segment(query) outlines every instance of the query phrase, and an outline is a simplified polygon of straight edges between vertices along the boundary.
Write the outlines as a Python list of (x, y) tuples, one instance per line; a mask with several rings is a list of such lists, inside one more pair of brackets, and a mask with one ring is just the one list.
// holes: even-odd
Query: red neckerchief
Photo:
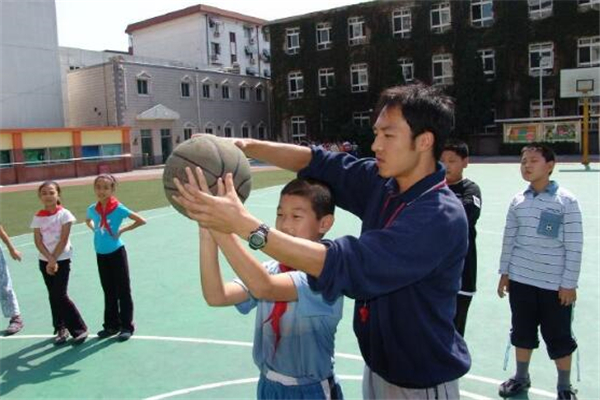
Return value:
[(36, 216), (41, 217), (46, 217), (51, 216), (56, 214), (61, 210), (64, 208), (60, 205), (57, 205), (57, 206), (54, 211), (49, 211), (44, 209), (37, 212), (36, 215)]
[[(272, 329), (275, 334), (275, 348), (274, 352), (276, 352), (279, 341), (281, 337), (280, 328), (280, 320), (283, 315), (286, 311), (288, 302), (280, 301), (275, 302), (275, 303), (271, 313), (267, 319), (262, 323), (266, 323), (270, 321)], [(280, 273), (285, 273), (289, 271), (293, 271), (295, 270), (280, 263), (279, 265)]]
[(95, 209), (98, 214), (99, 214), (101, 219), (99, 228), (105, 227), (105, 228), (112, 237), (113, 234), (107, 220), (107, 216), (117, 208), (119, 204), (118, 198), (111, 196), (107, 201), (105, 209), (103, 211), (101, 202), (97, 202)]

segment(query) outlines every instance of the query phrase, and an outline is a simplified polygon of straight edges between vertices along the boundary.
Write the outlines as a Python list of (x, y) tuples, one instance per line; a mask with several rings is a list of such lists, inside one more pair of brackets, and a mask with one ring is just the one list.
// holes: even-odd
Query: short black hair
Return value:
[[(527, 151), (534, 151), (539, 153), (542, 155), (546, 162), (556, 162), (556, 154), (553, 149), (549, 146), (545, 144), (541, 143), (534, 142), (524, 146), (521, 150), (521, 156)], [(549, 173), (549, 175), (552, 175), (554, 167)]]
[(469, 157), (469, 149), (467, 144), (463, 140), (452, 138), (447, 140), (444, 146), (443, 151), (451, 151), (455, 153), (463, 159)]
[(454, 120), (454, 102), (450, 97), (445, 95), (437, 88), (420, 83), (392, 87), (384, 90), (380, 96), (375, 111), (375, 115), (379, 115), (384, 108), (396, 107), (400, 109), (412, 132), (413, 139), (427, 131), (431, 132), (434, 137), (434, 156), (436, 160), (440, 159), (444, 144), (452, 129)]
[(317, 219), (321, 219), (328, 214), (334, 215), (335, 205), (331, 189), (325, 183), (312, 179), (296, 178), (285, 185), (279, 196), (288, 195), (300, 196), (309, 200), (312, 208), (316, 215)]
[(521, 156), (526, 151), (535, 151), (540, 153), (544, 158), (546, 162), (555, 161), (556, 159), (556, 154), (552, 148), (546, 144), (534, 142), (524, 146), (521, 150)]

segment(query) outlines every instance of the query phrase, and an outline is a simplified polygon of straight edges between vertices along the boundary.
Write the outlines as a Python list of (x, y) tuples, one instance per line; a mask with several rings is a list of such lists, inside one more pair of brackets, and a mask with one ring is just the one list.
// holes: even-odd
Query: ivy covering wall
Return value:
[[(375, 1), (316, 13), (272, 23), (269, 28), (271, 35), (274, 130), (284, 130), (291, 116), (302, 115), (306, 117), (307, 131), (311, 139), (321, 141), (336, 139), (362, 141), (371, 129), (359, 129), (352, 124), (352, 113), (372, 110), (382, 89), (404, 83), (397, 61), (400, 57), (413, 58), (415, 79), (428, 83), (432, 83), (432, 55), (450, 52), (453, 56), (453, 85), (444, 87), (445, 92), (456, 99), (455, 135), (466, 137), (478, 133), (492, 118), (490, 110), (495, 109), (497, 119), (529, 117), (529, 101), (539, 99), (538, 77), (529, 77), (529, 44), (544, 42), (554, 42), (554, 74), (543, 78), (544, 98), (554, 98), (556, 115), (573, 115), (578, 113), (576, 99), (560, 99), (559, 74), (560, 69), (577, 67), (577, 42), (580, 37), (595, 36), (600, 30), (598, 10), (579, 12), (576, 0), (553, 1), (553, 16), (538, 20), (529, 20), (527, 0), (494, 1), (494, 22), (491, 27), (479, 28), (471, 26), (471, 1), (451, 1), (452, 29), (440, 34), (432, 33), (430, 26), (431, 5), (438, 2), (405, 1)], [(412, 13), (412, 32), (409, 38), (393, 37), (392, 10), (410, 5)], [(351, 93), (350, 65), (356, 63), (368, 63), (369, 89), (363, 93)], [(348, 17), (364, 16), (368, 40), (367, 44), (352, 46), (348, 45)], [(304, 81), (304, 93), (301, 99), (288, 100), (288, 72), (302, 70)], [(334, 68), (336, 86), (323, 97), (318, 94), (318, 68)], [(486, 80), (478, 53), (479, 49), (493, 49), (495, 53), (495, 80)], [(316, 23), (330, 22), (332, 46), (329, 50), (316, 50)], [(300, 27), (300, 49), (296, 55), (285, 54), (286, 28)]]

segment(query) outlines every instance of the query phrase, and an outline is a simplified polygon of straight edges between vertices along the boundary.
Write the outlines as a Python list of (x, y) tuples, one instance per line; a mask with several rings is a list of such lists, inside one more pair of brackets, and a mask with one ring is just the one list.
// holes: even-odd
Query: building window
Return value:
[(547, 17), (552, 15), (553, 7), (553, 0), (528, 0), (529, 14), (529, 18), (533, 20), (540, 19)]
[(317, 24), (316, 29), (317, 49), (320, 50), (329, 49), (332, 43), (331, 40), (331, 24), (327, 22)]
[(244, 82), (243, 82), (240, 84), (239, 91), (240, 100), (246, 101), (249, 100), (248, 93), (248, 87), (246, 83)]
[(223, 99), (230, 99), (230, 87), (227, 83), (223, 83), (221, 86), (222, 96)]
[(398, 61), (405, 84), (406, 83), (412, 82), (414, 79), (414, 64), (412, 59), (410, 58), (399, 58)]
[(231, 63), (237, 62), (237, 51), (236, 36), (235, 32), (231, 32), (229, 33), (230, 45), (230, 55)]
[(318, 70), (319, 84), (319, 95), (324, 96), (326, 93), (327, 89), (333, 88), (335, 84), (335, 74), (333, 68), (322, 68)]
[(202, 84), (202, 97), (208, 99), (211, 97), (211, 83), (207, 81)]
[(148, 80), (143, 78), (138, 78), (137, 81), (137, 93), (140, 95), (148, 95)]
[[(543, 107), (543, 118), (551, 117), (555, 117), (555, 109), (554, 111), (555, 104), (554, 99), (542, 99)], [(530, 101), (530, 117), (535, 118), (540, 118), (540, 103), (539, 99)]]
[[(589, 98), (588, 102), (589, 110), (589, 131), (598, 132), (599, 128), (600, 112), (600, 97), (594, 96)], [(579, 115), (583, 116), (584, 99), (579, 97), (578, 101), (578, 105)]]
[(482, 63), (483, 73), (487, 79), (495, 79), (495, 50), (491, 49), (478, 50), (478, 55), (480, 56)]
[(412, 25), (411, 16), (411, 12), (410, 8), (401, 8), (393, 11), (392, 18), (393, 32), (394, 36), (397, 36), (403, 38), (409, 38), (411, 33)]
[(263, 102), (264, 100), (264, 90), (262, 86), (260, 85), (259, 85), (255, 87), (255, 93), (256, 101), (259, 102)]
[(250, 126), (246, 123), (245, 123), (241, 126), (241, 130), (242, 138), (249, 138), (250, 136)]
[(234, 136), (233, 127), (230, 123), (227, 123), (224, 127), (224, 137), (228, 137), (229, 138)]
[(353, 64), (350, 69), (351, 75), (351, 92), (364, 92), (368, 90), (368, 68), (367, 64)]
[(72, 158), (72, 147), (52, 147), (50, 148), (24, 149), (23, 153), (24, 160), (27, 166), (35, 166), (41, 164), (66, 162)]
[(493, 6), (493, 0), (472, 0), (471, 7), (471, 20), (472, 26), (477, 27), (488, 27), (492, 25), (494, 21)]
[(286, 29), (286, 50), (287, 54), (295, 54), (299, 52), (300, 46), (299, 37), (300, 33), (300, 29), (296, 27), (297, 28), (290, 28)]
[(301, 72), (297, 71), (288, 74), (288, 90), (289, 98), (292, 99), (301, 98), (303, 95), (303, 76)]
[(366, 35), (364, 17), (353, 17), (348, 19), (348, 36), (350, 45), (354, 45), (363, 44), (367, 42)]
[(292, 142), (297, 143), (307, 136), (306, 122), (304, 116), (292, 116), (291, 119), (291, 124)]
[(205, 124), (204, 131), (205, 133), (214, 134), (214, 124), (211, 122), (209, 122)]
[(12, 151), (10, 150), (0, 150), (0, 168), (5, 168), (12, 167)]
[(371, 115), (369, 111), (363, 111), (361, 112), (354, 112), (352, 116), (352, 120), (354, 125), (362, 127), (369, 127), (371, 124), (370, 115)]
[(220, 43), (212, 42), (211, 43), (211, 61), (214, 63), (219, 63), (221, 52), (221, 47)]
[(181, 97), (189, 98), (190, 96), (190, 84), (187, 82), (181, 82)]
[(433, 79), (434, 85), (453, 85), (453, 63), (451, 54), (442, 54), (440, 55), (435, 55), (432, 57)]
[(95, 159), (95, 158), (106, 157), (117, 156), (122, 154), (122, 144), (107, 144), (105, 145), (96, 145), (82, 146), (82, 158)]
[(432, 32), (437, 33), (443, 33), (451, 28), (451, 16), (450, 3), (443, 2), (445, 3), (432, 4), (431, 8), (431, 12), (430, 16), (431, 22), (431, 28)]
[(600, 65), (600, 36), (596, 36), (594, 37), (580, 38), (578, 41), (578, 67), (594, 67)]
[(596, 10), (600, 10), (600, 0), (578, 0), (578, 7), (579, 11), (587, 11), (592, 9)]
[(554, 65), (554, 58), (553, 43), (540, 43), (536, 44), (529, 45), (529, 72), (530, 76), (539, 76), (541, 70), (544, 75), (552, 74)]
[(266, 140), (266, 128), (264, 124), (262, 123), (260, 123), (257, 128), (258, 134), (258, 139), (264, 140), (265, 138)]
[(184, 136), (184, 140), (187, 140), (191, 138), (192, 134), (192, 128), (184, 128), (183, 130)]

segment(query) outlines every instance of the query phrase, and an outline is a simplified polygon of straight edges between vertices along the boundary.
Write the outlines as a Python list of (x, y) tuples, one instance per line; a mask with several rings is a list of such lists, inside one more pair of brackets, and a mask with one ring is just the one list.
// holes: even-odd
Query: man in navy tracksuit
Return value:
[(470, 369), (470, 358), (465, 342), (455, 329), (453, 323), (462, 270), (468, 243), (467, 219), (462, 205), (445, 183), (445, 170), (438, 161), (453, 120), (453, 102), (433, 88), (420, 84), (390, 88), (382, 93), (377, 109), (378, 118), (374, 126), (375, 139), (372, 146), (376, 159), (358, 159), (351, 155), (279, 143), (239, 139), (236, 143), (249, 156), (298, 172), (299, 176), (320, 179), (331, 186), (337, 205), (357, 215), (363, 222), (360, 237), (346, 236), (320, 243), (309, 242), (269, 228), (246, 210), (236, 196), (231, 177), (227, 177), (225, 193), (218, 197), (196, 191), (187, 193), (179, 200), (202, 225), (225, 232), (235, 233), (274, 258), (312, 276), (311, 287), (322, 292), (325, 298), (333, 299), (341, 293), (356, 300), (354, 314), (354, 330), (366, 364), (363, 381), (364, 398), (441, 399), (459, 399), (458, 379)]

